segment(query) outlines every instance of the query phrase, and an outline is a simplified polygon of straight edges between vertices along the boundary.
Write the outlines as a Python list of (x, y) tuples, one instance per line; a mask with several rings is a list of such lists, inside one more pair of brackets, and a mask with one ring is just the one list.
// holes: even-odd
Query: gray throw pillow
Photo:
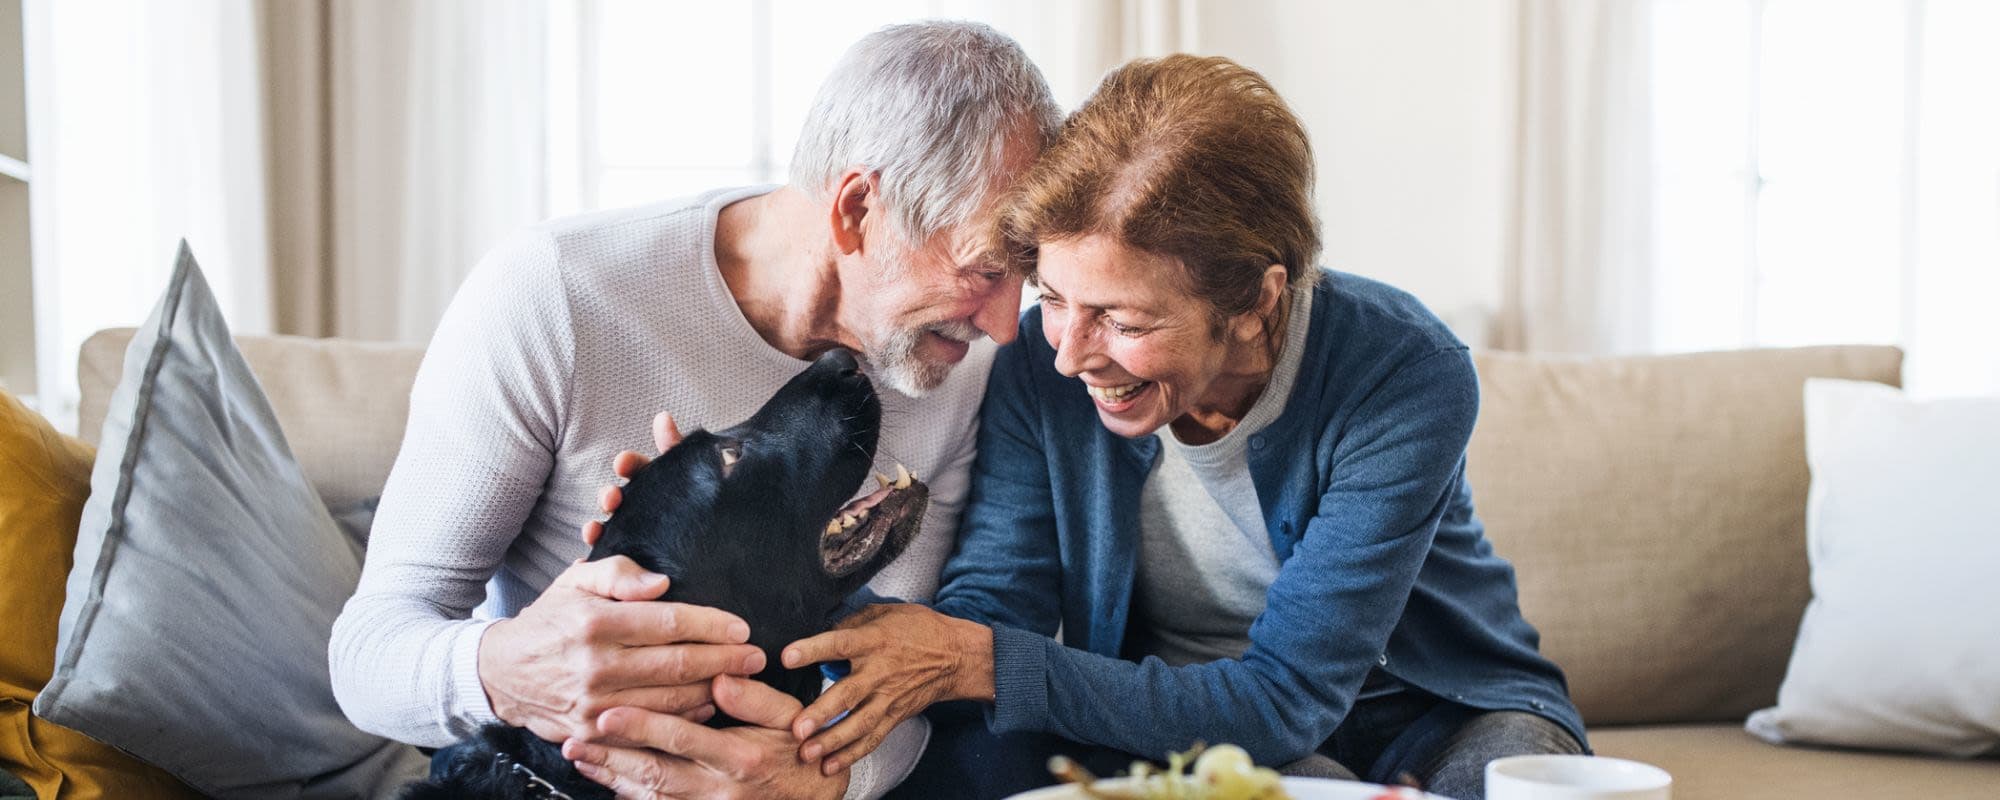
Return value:
[(424, 775), (428, 762), (416, 749), (362, 732), (347, 721), (331, 693), (327, 649), (332, 624), (359, 579), (362, 545), (340, 529), (303, 475), (255, 378), (234, 346), (214, 298), (184, 242), (165, 295), (132, 341), (107, 415), (60, 617), (55, 674), (34, 703), (35, 714), (123, 749), (172, 773), (205, 794), (226, 798), (341, 798), (390, 796), (401, 783)]
[(380, 501), (380, 495), (375, 495), (330, 509), (331, 514), (336, 523), (348, 536), (365, 550), (366, 545)]

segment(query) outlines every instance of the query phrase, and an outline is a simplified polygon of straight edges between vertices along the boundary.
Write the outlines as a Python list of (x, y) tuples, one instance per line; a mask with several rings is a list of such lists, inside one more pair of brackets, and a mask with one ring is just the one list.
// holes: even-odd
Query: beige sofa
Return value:
[[(1892, 347), (1844, 347), (1618, 359), (1567, 359), (1491, 353), (1478, 358), (1485, 403), (1469, 456), (1476, 499), (1497, 550), (1517, 566), (1525, 614), (1542, 632), (1544, 650), (1566, 670), (1598, 753), (1655, 763), (1674, 773), (1677, 798), (2000, 798), (2000, 761), (1965, 761), (1771, 746), (1742, 733), (1741, 719), (1774, 700), (1809, 591), (1803, 536), (1808, 477), (1803, 457), (1802, 380), (1812, 375), (1898, 383), (1902, 356)], [(261, 380), (306, 472), (331, 505), (378, 494), (400, 441), (409, 387), (422, 352), (417, 346), (287, 338), (244, 338), (240, 345)], [(85, 343), (80, 364), (84, 437), (94, 442), (131, 331), (106, 331)]]

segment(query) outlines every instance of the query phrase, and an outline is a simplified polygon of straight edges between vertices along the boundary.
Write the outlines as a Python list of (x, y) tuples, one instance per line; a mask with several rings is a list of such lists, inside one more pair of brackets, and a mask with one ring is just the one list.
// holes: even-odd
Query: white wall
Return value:
[(1245, 0), (1201, 3), (1197, 42), (1202, 52), (1230, 57), (1264, 73), (1300, 115), (1313, 139), (1318, 166), (1317, 198), (1326, 242), (1324, 264), (1380, 279), (1414, 292), (1477, 346), (1501, 301), (1512, 139), (1514, 0)]

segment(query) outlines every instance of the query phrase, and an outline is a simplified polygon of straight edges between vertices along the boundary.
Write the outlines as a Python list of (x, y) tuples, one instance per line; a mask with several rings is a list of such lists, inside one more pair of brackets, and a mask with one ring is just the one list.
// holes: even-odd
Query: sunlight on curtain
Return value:
[(1978, 0), (1660, 0), (1655, 6), (1656, 346), (1667, 351), (1861, 342), (1902, 345), (1908, 353), (1906, 383), (1920, 395), (2000, 392), (2000, 322), (1989, 308), (2000, 296), (2000, 106), (1994, 102), (1992, 77), (2000, 74), (2000, 5)]
[(166, 282), (177, 241), (186, 236), (236, 331), (261, 332), (270, 328), (261, 107), (250, 0), (192, 0), (167, 4), (138, 0), (30, 0), (25, 9), (30, 42), (31, 136), (37, 174), (33, 202), (38, 377), (47, 414), (74, 430), (76, 354), (82, 341), (100, 328), (134, 325), (144, 318)]
[(556, 215), (656, 201), (720, 186), (783, 182), (798, 132), (820, 83), (852, 42), (885, 25), (934, 17), (983, 21), (1016, 38), (1045, 74), (1059, 102), (1073, 108), (1111, 65), (1122, 61), (1123, 26), (1136, 7), (1121, 1), (867, 0), (836, 4), (806, 0), (752, 0), (736, 3), (662, 3), (649, 0), (557, 0), (551, 5), (549, 106), (550, 211)]

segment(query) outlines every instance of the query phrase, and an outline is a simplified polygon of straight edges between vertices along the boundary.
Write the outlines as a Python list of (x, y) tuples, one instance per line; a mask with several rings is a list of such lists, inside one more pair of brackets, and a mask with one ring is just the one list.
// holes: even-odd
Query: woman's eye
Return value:
[(1122, 324), (1106, 316), (1105, 323), (1116, 333), (1129, 336), (1143, 333), (1145, 329), (1135, 326), (1130, 326)]

